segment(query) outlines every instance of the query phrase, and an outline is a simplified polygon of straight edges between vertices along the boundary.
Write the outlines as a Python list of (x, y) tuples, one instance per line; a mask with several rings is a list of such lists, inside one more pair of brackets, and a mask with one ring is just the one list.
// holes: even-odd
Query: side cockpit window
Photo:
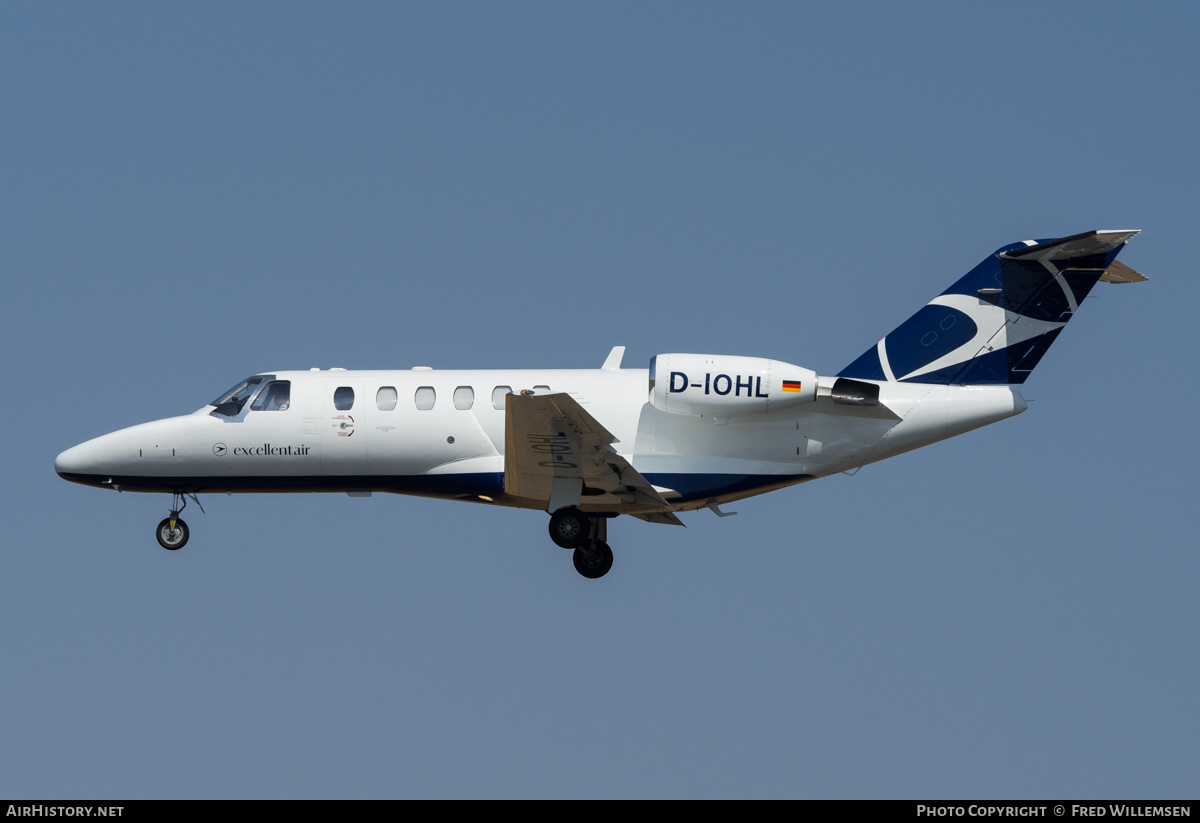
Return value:
[(290, 406), (290, 381), (274, 381), (269, 383), (252, 404), (251, 409), (255, 411), (284, 411)]
[(210, 405), (217, 407), (210, 413), (224, 417), (231, 418), (239, 416), (247, 402), (259, 389), (266, 377), (261, 375), (249, 378), (239, 383), (232, 389), (221, 396)]

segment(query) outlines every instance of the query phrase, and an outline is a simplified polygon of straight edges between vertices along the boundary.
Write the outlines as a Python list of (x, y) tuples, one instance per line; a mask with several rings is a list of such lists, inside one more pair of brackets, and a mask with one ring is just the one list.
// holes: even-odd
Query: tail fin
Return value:
[(1123, 245), (1139, 231), (1123, 231), (1093, 231), (1054, 240), (1021, 242), (1000, 248), (839, 373), (838, 377), (868, 380), (944, 384), (1022, 384), (1098, 281), (1133, 282), (1147, 278), (1114, 260)]

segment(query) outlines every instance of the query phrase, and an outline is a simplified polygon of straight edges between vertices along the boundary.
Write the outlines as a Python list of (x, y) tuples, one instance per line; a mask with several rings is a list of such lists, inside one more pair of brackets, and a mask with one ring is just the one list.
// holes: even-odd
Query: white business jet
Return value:
[(682, 525), (678, 512), (707, 508), (724, 517), (723, 504), (875, 462), (1022, 413), (1027, 406), (1018, 389), (1097, 282), (1128, 283), (1147, 279), (1114, 258), (1136, 231), (1093, 231), (1060, 239), (1014, 243), (995, 252), (832, 378), (779, 360), (727, 355), (659, 354), (646, 369), (621, 369), (624, 347), (615, 347), (599, 369), (447, 371), (419, 367), (403, 371), (278, 371), (253, 375), (190, 415), (149, 422), (89, 440), (57, 455), (56, 472), (72, 482), (122, 491), (171, 493), (172, 511), (156, 528), (161, 547), (176, 551), (188, 541), (189, 528), (179, 516), (189, 497), (215, 492), (337, 492), (357, 496), (389, 492), (547, 511), (551, 540), (573, 551), (574, 566), (586, 578), (599, 578), (610, 570), (614, 557), (606, 541), (608, 519), (624, 514), (653, 523)]

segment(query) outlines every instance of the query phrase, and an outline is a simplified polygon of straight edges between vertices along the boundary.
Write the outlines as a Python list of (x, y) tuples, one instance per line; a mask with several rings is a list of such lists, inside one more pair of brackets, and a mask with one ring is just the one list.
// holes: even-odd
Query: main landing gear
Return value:
[(156, 530), (156, 536), (159, 544), (166, 550), (175, 551), (183, 547), (188, 541), (190, 534), (188, 526), (179, 516), (180, 512), (185, 508), (189, 496), (204, 511), (195, 494), (189, 494), (174, 492), (170, 516), (159, 523)]
[(551, 515), (549, 526), (550, 538), (560, 547), (573, 550), (573, 562), (577, 571), (586, 578), (597, 579), (603, 576), (611, 569), (613, 562), (613, 552), (605, 541), (607, 521), (606, 515), (588, 515), (574, 508), (559, 509)]

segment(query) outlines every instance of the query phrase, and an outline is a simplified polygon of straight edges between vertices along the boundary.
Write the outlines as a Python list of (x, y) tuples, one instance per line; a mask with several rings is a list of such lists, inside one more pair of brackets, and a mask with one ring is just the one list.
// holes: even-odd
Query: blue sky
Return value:
[[(1193, 4), (814, 5), (792, 4), (55, 4), (0, 7), (0, 240), (6, 297), (0, 304), (10, 430), (0, 504), (4, 570), (0, 606), (0, 795), (11, 797), (1195, 797), (1200, 744), (1194, 409), (1199, 399), (1189, 360), (1198, 290), (1191, 260), (1197, 225), (1197, 11)], [(546, 537), (544, 515), (389, 496), (208, 496), (184, 552), (162, 552), (151, 535), (169, 500), (67, 485), (52, 473), (53, 455), (77, 442), (137, 422), (192, 411), (249, 373), (280, 368), (594, 367), (618, 344), (631, 368), (664, 351), (773, 356), (831, 375), (1000, 245), (1096, 228), (1143, 228), (1121, 259), (1154, 278), (1141, 286), (1099, 288), (1026, 385), (1028, 414), (887, 462), (737, 504), (738, 517), (688, 514), (686, 531), (621, 519), (609, 529), (617, 563), (601, 582), (584, 581)]]

